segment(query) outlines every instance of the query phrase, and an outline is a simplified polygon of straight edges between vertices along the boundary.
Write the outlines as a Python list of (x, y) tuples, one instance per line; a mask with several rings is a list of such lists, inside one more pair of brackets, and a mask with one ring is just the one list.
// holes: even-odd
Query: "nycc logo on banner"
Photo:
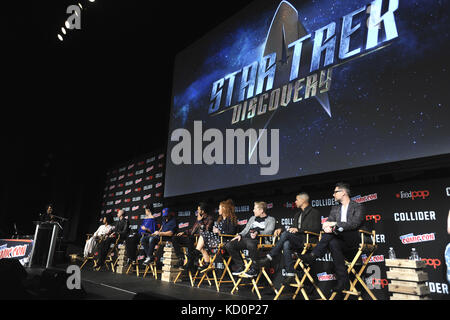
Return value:
[(0, 259), (9, 258), (16, 258), (25, 256), (27, 250), (28, 244), (9, 247), (8, 248), (6, 243), (5, 245), (0, 246)]
[(325, 272), (317, 274), (317, 277), (319, 281), (329, 281), (336, 280), (336, 278), (335, 274), (328, 274)]
[(414, 200), (419, 198), (420, 199), (425, 199), (429, 197), (430, 195), (430, 194), (429, 190), (423, 190), (421, 191), (400, 191), (400, 192), (396, 194), (396, 198), (401, 199), (410, 199)]
[(408, 244), (425, 242), (430, 241), (434, 241), (435, 239), (435, 233), (430, 233), (418, 235), (415, 235), (412, 233), (409, 234), (400, 236), (400, 241), (401, 239), (402, 244)]

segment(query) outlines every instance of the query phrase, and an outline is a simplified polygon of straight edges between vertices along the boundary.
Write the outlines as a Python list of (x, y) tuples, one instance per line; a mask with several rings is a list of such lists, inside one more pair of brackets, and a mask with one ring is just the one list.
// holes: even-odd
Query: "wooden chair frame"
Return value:
[[(80, 270), (85, 266), (88, 261), (93, 261), (94, 265), (93, 267), (94, 269), (97, 265), (96, 260), (93, 254), (89, 254), (88, 256), (84, 258), (82, 264), (80, 266)], [(94, 235), (92, 234), (86, 234), (86, 242)]]
[[(304, 285), (307, 278), (321, 298), (321, 300), (327, 300), (327, 299), (319, 287), (318, 287), (310, 273), (311, 266), (306, 267), (301, 260), (302, 259), (297, 258), (294, 266), (294, 270), (297, 270), (298, 266), (302, 269), (304, 273), (301, 279), (299, 277), (296, 273), (295, 278), (295, 283), (289, 284), (289, 286), (297, 288), (295, 292), (292, 297), (293, 301), (297, 296), (300, 291), (301, 292), (305, 300), (310, 300), (305, 290)], [(301, 254), (303, 255), (312, 250), (317, 244), (310, 242), (310, 237), (313, 236), (318, 238), (318, 241), (320, 241), (322, 233), (320, 234), (308, 231), (304, 231), (306, 238)], [(278, 300), (286, 286), (282, 284), (275, 297), (274, 300)]]
[[(220, 292), (220, 288), (221, 284), (226, 283), (233, 283), (234, 286), (236, 283), (229, 266), (231, 261), (231, 255), (226, 260), (221, 251), (225, 250), (225, 243), (224, 238), (234, 238), (236, 235), (219, 234), (220, 242), (214, 253), (211, 258), (207, 268), (201, 271), (199, 271), (203, 274), (197, 286), (198, 288), (206, 278), (211, 286), (210, 280), (214, 280), (215, 285), (218, 292)], [(215, 268), (214, 263), (219, 256), (222, 260), (224, 267), (219, 279), (217, 275)], [(213, 278), (208, 277), (208, 272), (212, 272)], [(225, 277), (228, 273), (230, 280), (224, 280)], [(198, 270), (195, 276), (199, 273)]]
[[(199, 272), (199, 270), (196, 270), (195, 275), (191, 270), (187, 270), (187, 273), (192, 287), (196, 286), (195, 285), (195, 281), (202, 278), (200, 277), (202, 276), (198, 276)], [(180, 270), (174, 280), (173, 283), (175, 283), (179, 280), (181, 280), (180, 278), (183, 273), (186, 270)], [(194, 247), (196, 246), (198, 241), (199, 236), (197, 233), (195, 236), (194, 234), (196, 241), (195, 239)], [(182, 247), (185, 258), (186, 262), (187, 260), (186, 251), (186, 247)], [(203, 263), (203, 257), (200, 261), (200, 263)], [(208, 280), (209, 284), (211, 285), (209, 278)]]
[[(234, 284), (231, 294), (234, 294), (234, 292), (239, 290), (238, 286), (252, 285), (252, 292), (256, 292), (257, 296), (261, 301), (261, 294), (259, 289), (264, 288), (263, 286), (259, 286), (258, 284), (260, 280), (262, 275), (263, 275), (269, 285), (277, 295), (277, 290), (274, 286), (272, 281), (266, 271), (264, 266), (262, 267), (259, 272), (256, 278), (252, 277), (251, 279), (251, 283), (245, 284), (241, 284), (242, 280), (246, 278), (239, 276), (238, 280)], [(257, 250), (265, 250), (273, 248), (275, 244), (277, 237), (273, 235), (258, 235), (257, 237), (258, 239)], [(242, 259), (245, 265), (243, 273), (247, 272), (250, 268), (253, 262), (250, 258), (248, 262), (244, 255), (242, 251), (241, 252)], [(263, 239), (267, 238), (272, 237), (272, 244), (267, 244), (263, 243)]]
[(142, 246), (143, 245), (139, 242), (137, 249), (137, 252), (136, 259), (130, 263), (125, 274), (129, 274), (130, 270), (134, 267), (135, 269), (132, 271), (135, 272), (136, 272), (136, 276), (139, 277), (140, 273), (138, 258), (139, 251), (141, 250)]
[[(109, 270), (108, 264), (110, 264), (111, 268), (111, 271), (114, 272), (115, 270), (115, 266), (117, 262), (118, 258), (117, 257), (117, 252), (116, 253), (116, 257), (113, 262), (112, 253), (116, 251), (117, 251), (117, 245), (118, 246), (121, 239), (120, 240), (120, 235), (117, 235), (116, 241), (114, 243), (113, 247), (110, 247), (107, 254), (105, 261), (105, 265), (108, 270)], [(98, 258), (97, 261), (98, 263)]]
[[(154, 261), (153, 261), (146, 266), (143, 274), (143, 278), (145, 278), (149, 270), (151, 271), (152, 275), (155, 279), (158, 279), (158, 273), (162, 273), (162, 270), (158, 270), (157, 267), (156, 263), (156, 259), (154, 259)], [(153, 252), (153, 256), (156, 258), (156, 253), (158, 252), (159, 248), (160, 247), (166, 244), (167, 240), (163, 240), (163, 236), (159, 236), (159, 240), (157, 244), (156, 243), (155, 248)]]
[[(359, 300), (363, 300), (361, 296), (361, 292), (356, 290), (356, 286), (359, 282), (369, 295), (372, 300), (378, 300), (367, 286), (363, 280), (361, 276), (366, 268), (370, 260), (377, 248), (376, 241), (375, 243), (376, 235), (375, 229), (370, 232), (361, 229), (357, 231), (360, 233), (361, 239), (358, 249), (351, 263), (346, 260), (346, 265), (348, 266), (347, 271), (350, 276), (351, 272), (355, 276), (354, 280), (350, 282), (350, 289), (342, 291), (345, 295), (344, 300), (348, 300), (350, 295), (357, 296)], [(358, 272), (354, 269), (360, 259), (363, 253), (368, 253), (368, 255), (362, 263), (360, 268)], [(369, 235), (371, 238), (371, 243), (365, 243), (365, 235)], [(333, 292), (328, 300), (333, 300), (336, 296), (338, 292)]]

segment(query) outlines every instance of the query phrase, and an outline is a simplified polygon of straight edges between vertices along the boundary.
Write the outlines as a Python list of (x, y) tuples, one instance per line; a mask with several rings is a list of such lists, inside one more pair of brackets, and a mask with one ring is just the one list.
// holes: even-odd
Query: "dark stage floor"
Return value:
[[(88, 269), (83, 269), (81, 277), (82, 281), (82, 285), (87, 294), (86, 299), (122, 299), (126, 300), (133, 299), (181, 300), (254, 300), (258, 297), (251, 292), (251, 286), (241, 287), (238, 294), (229, 294), (232, 289), (232, 284), (222, 284), (219, 292), (216, 291), (213, 280), (210, 285), (205, 281), (200, 288), (192, 287), (187, 279), (182, 282), (172, 283), (157, 280), (148, 275), (144, 279), (142, 276), (138, 277), (134, 274), (125, 275), (113, 273), (109, 271), (92, 271)], [(274, 296), (270, 291), (265, 294), (265, 290), (272, 290), (265, 288), (262, 292), (262, 299), (272, 300)]]
[[(144, 279), (141, 274), (138, 278), (135, 273), (125, 274), (119, 274), (103, 269), (100, 271), (94, 271), (91, 266), (85, 266), (81, 271), (81, 284), (85, 293), (74, 298), (85, 300), (137, 300), (141, 299), (156, 300), (237, 300), (258, 300), (258, 296), (252, 290), (252, 285), (248, 278), (241, 282), (249, 285), (240, 286), (238, 291), (233, 294), (231, 292), (233, 285), (230, 283), (223, 283), (220, 287), (220, 292), (217, 292), (213, 279), (211, 277), (210, 286), (205, 279), (200, 288), (192, 287), (187, 276), (182, 277), (182, 281), (179, 280), (176, 284), (172, 282), (166, 282), (161, 280), (161, 274), (158, 274), (158, 279), (156, 279), (149, 273)], [(259, 283), (265, 287), (259, 288), (262, 300), (273, 300), (275, 296), (274, 292), (262, 277)], [(40, 276), (45, 269), (41, 268), (26, 268), (29, 280), (36, 276)], [(286, 300), (291, 299), (294, 288), (286, 289), (279, 300)], [(65, 274), (67, 265), (59, 265), (54, 268), (49, 269), (60, 274)], [(296, 299), (303, 300), (303, 296), (300, 293)], [(65, 280), (61, 285), (65, 287)], [(315, 299), (311, 295), (310, 299)]]

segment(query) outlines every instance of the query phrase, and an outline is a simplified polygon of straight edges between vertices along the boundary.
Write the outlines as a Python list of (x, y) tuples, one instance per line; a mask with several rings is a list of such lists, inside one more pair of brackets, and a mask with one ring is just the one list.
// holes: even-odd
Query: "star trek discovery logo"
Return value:
[[(315, 98), (330, 118), (331, 112), (328, 96), (332, 80), (332, 69), (344, 63), (388, 46), (398, 35), (394, 14), (399, 6), (399, 0), (376, 0), (367, 5), (360, 7), (344, 16), (337, 22), (333, 22), (312, 32), (307, 32), (299, 18), (301, 14), (288, 1), (282, 1), (276, 11), (269, 29), (262, 58), (215, 81), (212, 85), (208, 114), (212, 116), (233, 109), (231, 122), (233, 125), (265, 114), (277, 112), (280, 108), (309, 99)], [(365, 34), (363, 42), (356, 43), (361, 46), (351, 50), (355, 45), (352, 41), (357, 34)], [(361, 19), (361, 15), (366, 15), (365, 23), (355, 23), (356, 18)], [(267, 121), (265, 127), (270, 123), (271, 117)], [(275, 87), (275, 83), (281, 84)]]

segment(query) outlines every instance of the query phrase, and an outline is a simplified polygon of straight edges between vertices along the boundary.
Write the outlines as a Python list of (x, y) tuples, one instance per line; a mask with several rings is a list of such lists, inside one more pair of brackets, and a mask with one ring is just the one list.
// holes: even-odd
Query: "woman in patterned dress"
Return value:
[(214, 227), (210, 230), (201, 230), (196, 249), (201, 252), (204, 261), (203, 265), (201, 269), (206, 269), (210, 261), (209, 251), (214, 248), (217, 248), (220, 242), (219, 234), (228, 234), (232, 235), (236, 234), (237, 230), (237, 218), (235, 214), (235, 207), (233, 201), (231, 199), (224, 201), (220, 202), (219, 209), (219, 216), (218, 220), (214, 223)]

